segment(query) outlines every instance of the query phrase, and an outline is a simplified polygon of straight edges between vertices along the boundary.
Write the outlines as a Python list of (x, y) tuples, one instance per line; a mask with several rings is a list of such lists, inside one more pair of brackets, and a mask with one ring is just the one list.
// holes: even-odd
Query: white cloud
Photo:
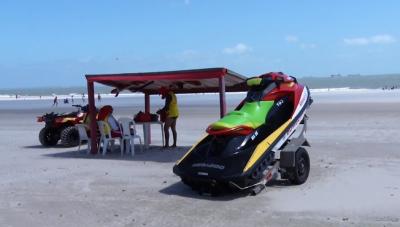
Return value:
[(237, 44), (233, 47), (228, 47), (223, 50), (224, 53), (229, 54), (243, 54), (243, 53), (251, 51), (251, 48), (248, 46), (242, 43), (239, 43)]
[(291, 43), (295, 43), (299, 41), (299, 38), (296, 36), (292, 35), (288, 35), (285, 37), (285, 41)]
[(396, 40), (393, 36), (389, 35), (377, 35), (370, 38), (370, 39), (372, 43), (392, 43), (396, 42)]
[(314, 49), (318, 46), (316, 44), (312, 43), (306, 44), (308, 43), (303, 43), (299, 46), (303, 49)]
[(385, 34), (381, 34), (383, 35), (377, 35), (369, 37), (364, 37), (350, 38), (346, 38), (343, 40), (345, 44), (350, 45), (360, 45), (379, 44), (388, 44), (397, 42), (397, 41), (393, 36)]
[(369, 39), (367, 38), (345, 38), (344, 41), (345, 44), (350, 45), (365, 45), (369, 44)]
[(295, 44), (296, 47), (300, 47), (302, 49), (313, 49), (317, 48), (317, 45), (313, 43), (308, 43), (300, 42), (300, 40), (297, 36), (293, 35), (287, 35), (285, 38), (285, 40), (286, 42)]

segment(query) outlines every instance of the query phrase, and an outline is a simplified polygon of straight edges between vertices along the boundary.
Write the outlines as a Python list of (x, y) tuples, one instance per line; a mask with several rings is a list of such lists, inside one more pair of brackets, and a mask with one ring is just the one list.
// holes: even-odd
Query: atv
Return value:
[(73, 112), (60, 114), (52, 112), (51, 113), (47, 113), (42, 116), (37, 117), (37, 122), (45, 122), (45, 127), (40, 130), (39, 136), (39, 140), (42, 145), (46, 147), (55, 146), (60, 139), (62, 145), (68, 147), (77, 146), (79, 143), (79, 135), (78, 131), (75, 127), (76, 123), (77, 124), (83, 123), (87, 115), (88, 111), (88, 106), (71, 105), (78, 108), (78, 110)]

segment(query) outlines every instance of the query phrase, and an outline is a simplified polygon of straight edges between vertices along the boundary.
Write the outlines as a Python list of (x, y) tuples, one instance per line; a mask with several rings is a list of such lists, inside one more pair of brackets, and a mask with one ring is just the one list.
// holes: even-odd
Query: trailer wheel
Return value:
[(79, 133), (75, 126), (69, 126), (67, 127), (61, 131), (61, 143), (63, 146), (70, 147), (77, 146), (79, 143)]
[(42, 145), (46, 147), (55, 146), (57, 143), (60, 137), (56, 129), (49, 127), (45, 127), (43, 128), (42, 128), (39, 134), (39, 140)]
[(295, 156), (295, 167), (289, 168), (287, 170), (289, 177), (290, 182), (297, 185), (303, 184), (307, 180), (310, 170), (310, 161), (308, 153), (303, 147), (301, 147), (297, 149)]

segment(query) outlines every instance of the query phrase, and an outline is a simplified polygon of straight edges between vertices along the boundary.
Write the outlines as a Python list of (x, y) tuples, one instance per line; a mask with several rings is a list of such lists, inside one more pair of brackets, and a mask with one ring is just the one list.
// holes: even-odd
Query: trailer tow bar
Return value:
[(271, 181), (276, 179), (278, 175), (278, 171), (279, 161), (277, 161), (274, 165), (268, 168), (263, 172), (263, 176), (264, 176), (260, 182), (260, 183), (254, 186), (251, 191), (251, 195), (254, 196), (258, 194), (263, 190), (265, 189), (267, 184)]

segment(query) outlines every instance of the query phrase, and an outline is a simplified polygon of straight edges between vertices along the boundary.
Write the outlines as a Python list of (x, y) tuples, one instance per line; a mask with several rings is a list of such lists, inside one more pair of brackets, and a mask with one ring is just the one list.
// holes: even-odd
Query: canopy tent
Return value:
[[(209, 68), (202, 69), (156, 72), (134, 73), (110, 74), (106, 74), (86, 75), (87, 83), (89, 105), (90, 119), (95, 119), (95, 109), (94, 86), (94, 82), (113, 87), (112, 93), (118, 94), (120, 92), (126, 90), (133, 92), (141, 92), (145, 94), (145, 112), (150, 113), (150, 95), (158, 94), (161, 87), (167, 87), (176, 94), (193, 93), (219, 93), (220, 103), (220, 116), (223, 117), (226, 112), (225, 92), (231, 92), (246, 91), (245, 83), (246, 77), (225, 68)], [(90, 121), (90, 129), (91, 138), (96, 138), (96, 121)], [(91, 140), (91, 154), (97, 153), (97, 145), (96, 140)]]

